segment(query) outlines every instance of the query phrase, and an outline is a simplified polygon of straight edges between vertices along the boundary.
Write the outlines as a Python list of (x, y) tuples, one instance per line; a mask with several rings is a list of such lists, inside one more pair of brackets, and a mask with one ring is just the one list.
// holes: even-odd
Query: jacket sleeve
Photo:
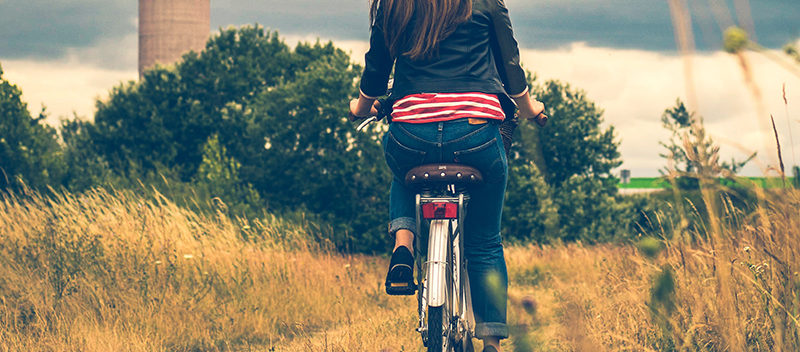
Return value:
[(520, 60), (518, 44), (514, 36), (507, 8), (503, 0), (492, 0), (495, 4), (492, 14), (493, 32), (497, 46), (496, 58), (500, 60), (497, 63), (499, 70), (503, 76), (506, 92), (512, 97), (518, 97), (527, 92), (528, 88), (526, 79), (526, 75), (520, 64)]
[(371, 26), (370, 45), (369, 51), (365, 54), (365, 67), (361, 78), (360, 89), (362, 94), (368, 97), (375, 98), (387, 94), (389, 76), (394, 65), (394, 61), (386, 44), (383, 30), (381, 27), (382, 20), (379, 8), (378, 13)]

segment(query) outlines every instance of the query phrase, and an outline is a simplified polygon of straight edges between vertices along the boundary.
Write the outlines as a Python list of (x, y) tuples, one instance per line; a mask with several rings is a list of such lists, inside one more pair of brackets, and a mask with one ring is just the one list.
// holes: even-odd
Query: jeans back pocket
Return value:
[(392, 132), (388, 131), (385, 136), (384, 141), (384, 151), (387, 164), (394, 174), (401, 179), (403, 179), (408, 171), (413, 167), (421, 165), (425, 161), (426, 152), (409, 147), (403, 144), (397, 140)]
[(477, 146), (461, 150), (458, 150), (453, 153), (455, 162), (471, 166), (477, 168), (483, 175), (484, 179), (489, 183), (494, 183), (502, 181), (506, 177), (507, 171), (507, 166), (504, 153), (501, 149), (496, 136), (488, 141)]

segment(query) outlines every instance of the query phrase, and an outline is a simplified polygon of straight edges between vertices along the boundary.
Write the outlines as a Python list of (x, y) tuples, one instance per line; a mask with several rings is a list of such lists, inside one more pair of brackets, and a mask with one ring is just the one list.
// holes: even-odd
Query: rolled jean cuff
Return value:
[(492, 322), (485, 322), (483, 323), (477, 323), (475, 330), (475, 337), (480, 339), (484, 339), (488, 337), (498, 337), (499, 339), (503, 339), (508, 338), (509, 334), (508, 326), (504, 323)]
[(410, 231), (416, 235), (416, 222), (414, 218), (408, 217), (402, 217), (391, 220), (389, 224), (389, 235), (393, 237), (398, 230), (405, 229)]

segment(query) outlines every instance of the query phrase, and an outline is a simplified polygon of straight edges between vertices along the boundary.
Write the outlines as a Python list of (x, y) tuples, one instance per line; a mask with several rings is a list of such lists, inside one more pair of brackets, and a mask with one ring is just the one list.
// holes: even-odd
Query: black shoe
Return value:
[(393, 254), (390, 261), (390, 265), (385, 284), (387, 294), (392, 295), (413, 295), (417, 288), (413, 276), (414, 257), (406, 246), (400, 246)]

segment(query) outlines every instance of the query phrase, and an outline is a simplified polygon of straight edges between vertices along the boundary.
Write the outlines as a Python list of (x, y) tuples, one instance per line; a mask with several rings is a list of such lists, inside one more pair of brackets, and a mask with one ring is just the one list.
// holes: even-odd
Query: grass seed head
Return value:
[(723, 42), (724, 50), (729, 53), (734, 54), (738, 53), (746, 48), (749, 42), (748, 36), (747, 32), (743, 29), (736, 26), (732, 26), (727, 29), (724, 33), (724, 37)]
[(637, 247), (642, 254), (649, 258), (654, 258), (660, 253), (663, 248), (662, 242), (657, 239), (653, 237), (644, 237), (638, 242)]

